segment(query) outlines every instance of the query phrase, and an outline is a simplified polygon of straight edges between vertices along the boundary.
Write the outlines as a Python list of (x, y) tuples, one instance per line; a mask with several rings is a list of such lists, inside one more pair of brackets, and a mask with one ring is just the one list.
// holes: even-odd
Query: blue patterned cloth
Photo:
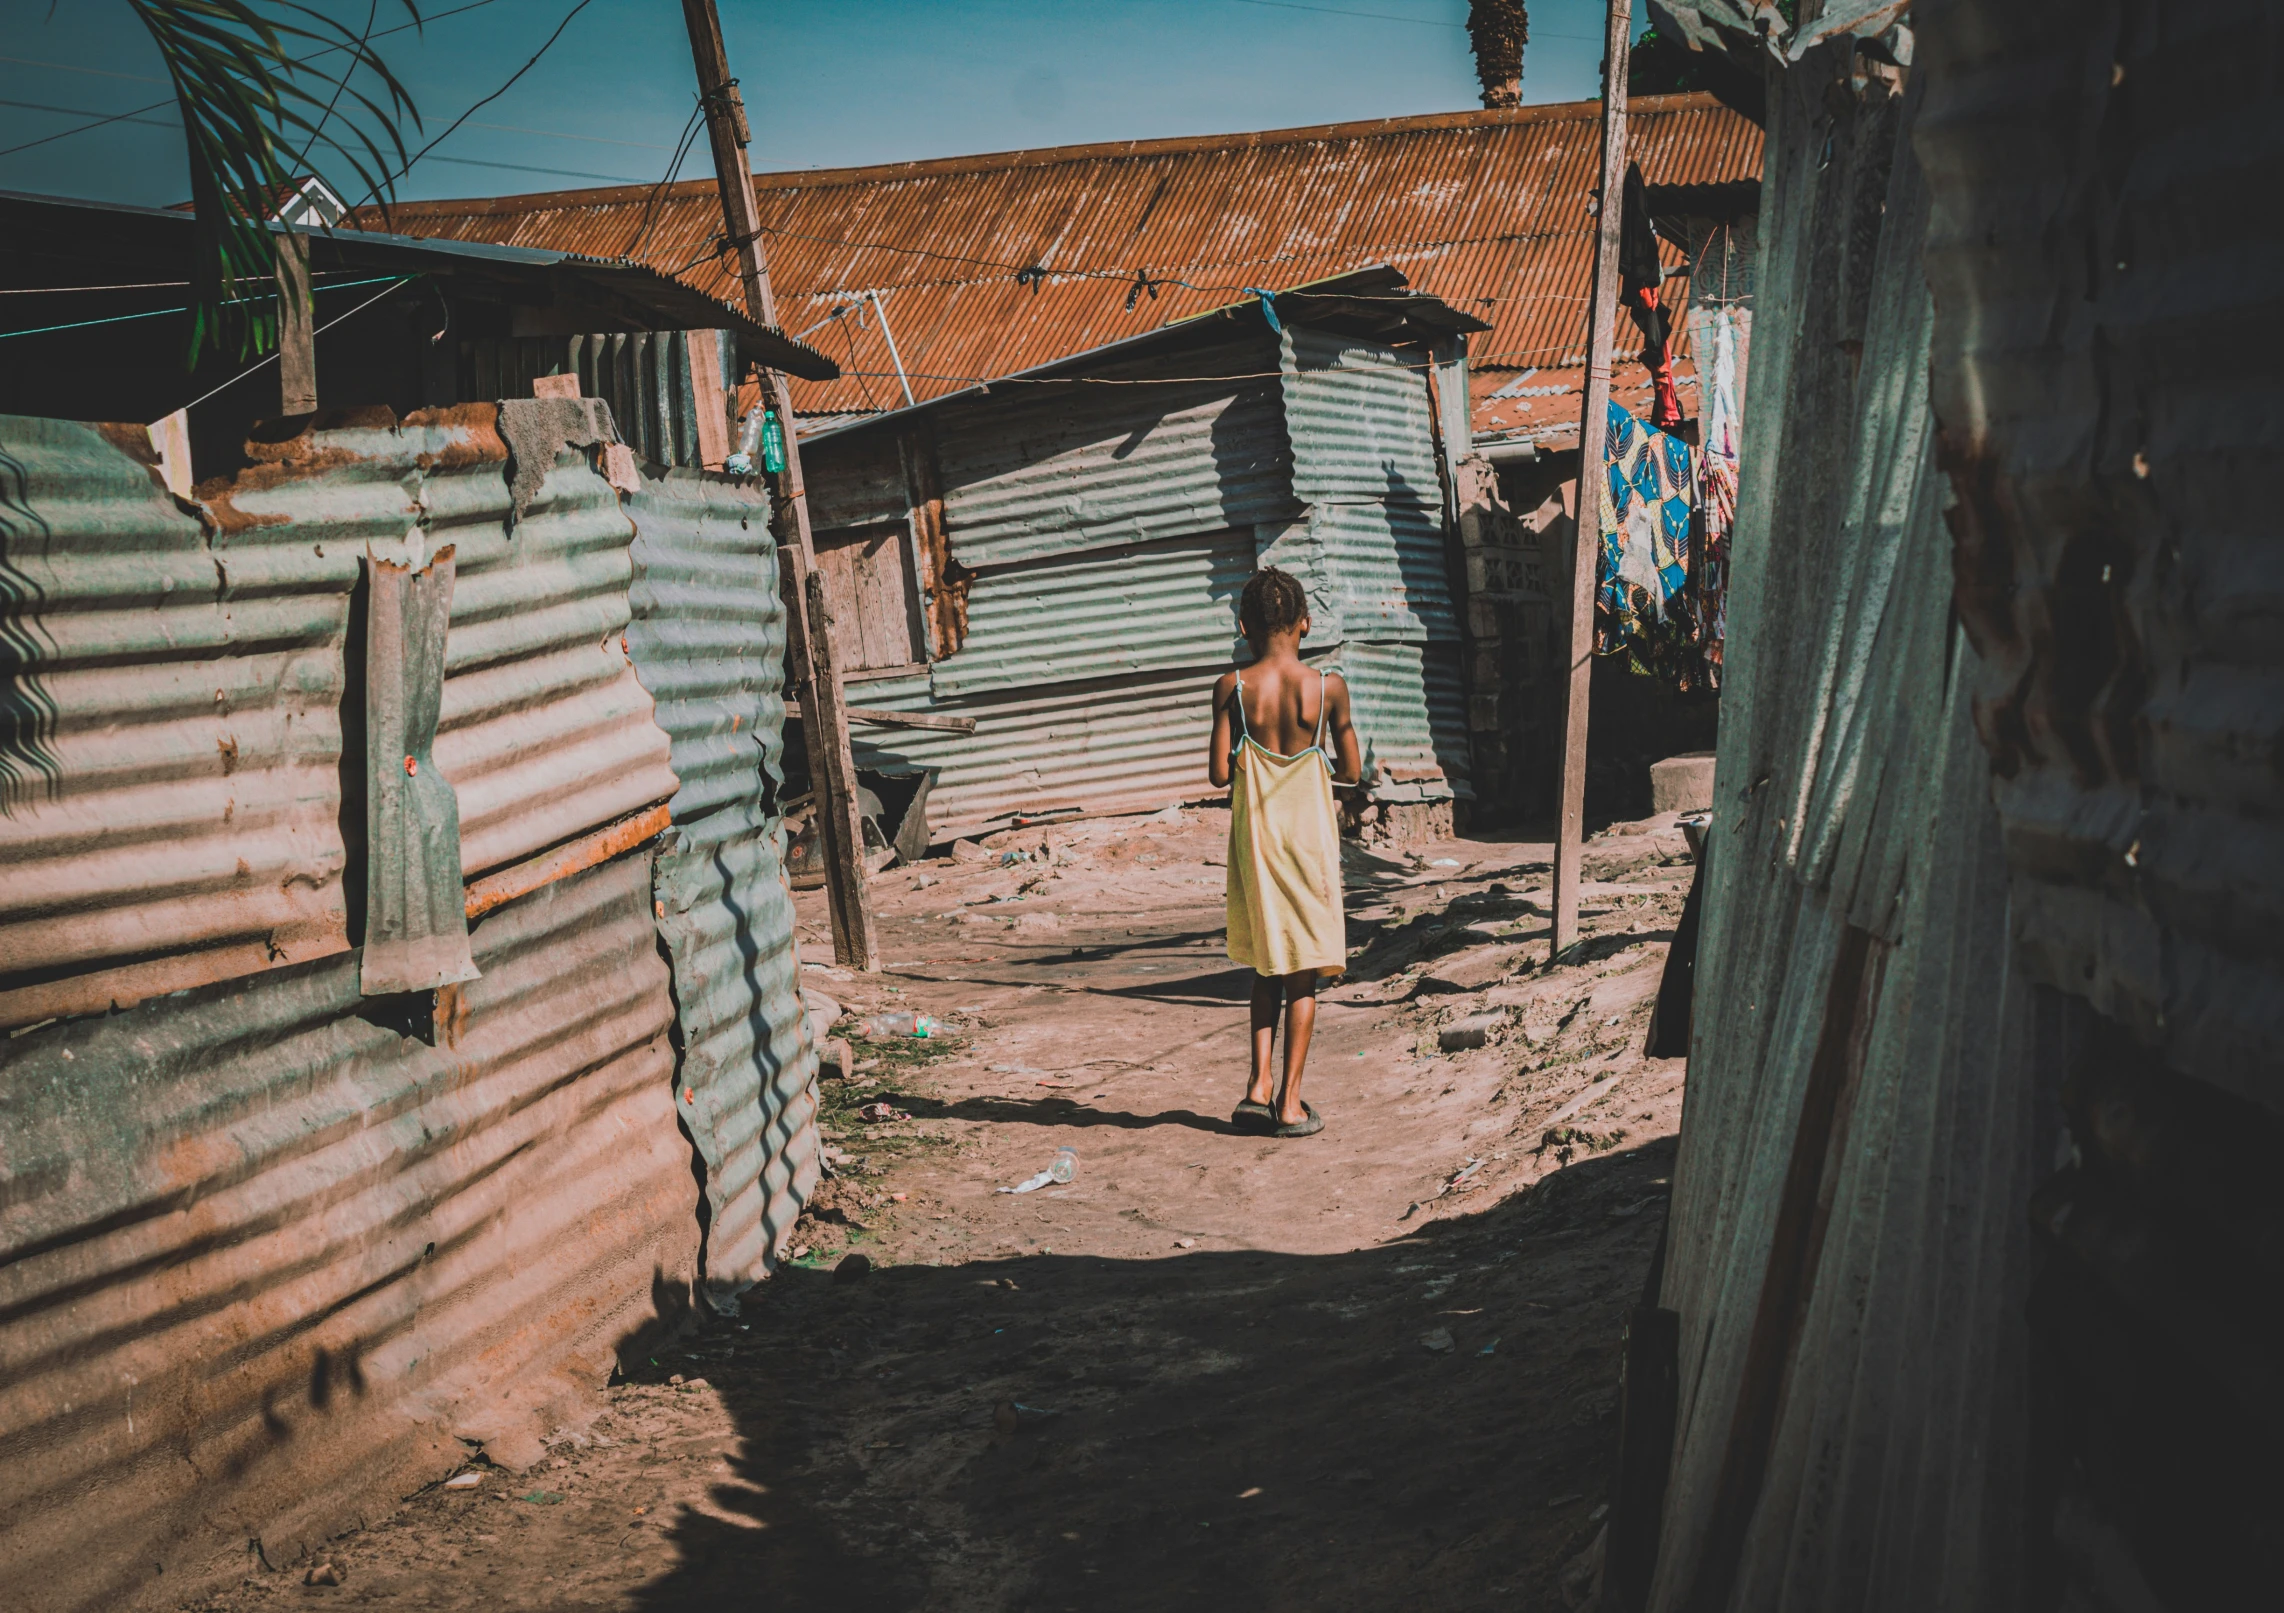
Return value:
[(1680, 437), (1650, 429), (1617, 403), (1610, 403), (1605, 447), (1606, 489), (1600, 505), (1601, 550), (1596, 635), (1597, 653), (1613, 653), (1657, 632), (1666, 623), (1687, 582), (1698, 481), (1694, 450)]

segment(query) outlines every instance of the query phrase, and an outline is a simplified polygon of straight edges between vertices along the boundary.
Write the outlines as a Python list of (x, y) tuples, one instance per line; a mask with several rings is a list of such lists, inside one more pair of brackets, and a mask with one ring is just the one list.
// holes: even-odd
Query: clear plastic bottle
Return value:
[(727, 459), (725, 469), (733, 474), (752, 474), (754, 470), (754, 455), (762, 449), (765, 411), (761, 406), (757, 406), (746, 414), (741, 424), (736, 452)]
[(1067, 1184), (1075, 1178), (1078, 1168), (1077, 1156), (1073, 1148), (1067, 1146), (1058, 1149), (1047, 1172), (1057, 1184)]

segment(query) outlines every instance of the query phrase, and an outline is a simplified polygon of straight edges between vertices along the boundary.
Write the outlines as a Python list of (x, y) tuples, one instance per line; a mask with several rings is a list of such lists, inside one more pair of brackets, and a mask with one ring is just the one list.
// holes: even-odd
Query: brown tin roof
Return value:
[[(796, 384), (797, 407), (817, 415), (894, 408), (903, 401), (875, 293), (917, 399), (1036, 366), (1226, 304), (1256, 286), (1278, 291), (1380, 262), (1393, 265), (1418, 289), (1489, 322), (1470, 354), (1492, 389), (1530, 368), (1557, 387), (1583, 348), (1599, 103), (1582, 102), (1400, 118), (1245, 134), (1109, 143), (855, 168), (755, 176), (783, 325), (842, 363), (841, 380)], [(395, 205), (388, 226), (403, 233), (639, 259), (722, 299), (738, 299), (733, 261), (717, 249), (722, 217), (713, 181)], [(1759, 179), (1762, 130), (1705, 94), (1637, 99), (1629, 121), (1629, 146), (1652, 186), (1734, 186)], [(1533, 430), (1527, 416), (1493, 418), (1479, 405), (1477, 430)], [(1621, 402), (1644, 384), (1636, 365), (1617, 378)], [(1553, 421), (1562, 399), (1540, 392), (1536, 407)]]

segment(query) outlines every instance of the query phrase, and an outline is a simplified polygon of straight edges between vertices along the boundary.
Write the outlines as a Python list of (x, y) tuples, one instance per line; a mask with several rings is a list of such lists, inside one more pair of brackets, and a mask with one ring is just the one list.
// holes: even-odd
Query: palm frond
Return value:
[[(189, 362), (235, 341), (240, 356), (269, 351), (276, 343), (275, 279), (277, 243), (267, 221), (306, 160), (320, 176), (346, 169), (357, 182), (334, 187), (392, 197), (394, 182), (407, 165), (402, 126), (420, 126), (412, 97), (363, 35), (295, 0), (127, 0), (161, 50), (183, 120), (196, 221)], [(398, 0), (417, 26), (420, 20), (415, 0)]]

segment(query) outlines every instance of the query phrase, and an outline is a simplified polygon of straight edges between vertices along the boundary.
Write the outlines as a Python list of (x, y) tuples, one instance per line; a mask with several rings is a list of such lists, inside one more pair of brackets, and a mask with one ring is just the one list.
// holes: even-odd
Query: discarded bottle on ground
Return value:
[(868, 1040), (881, 1041), (899, 1038), (929, 1038), (941, 1032), (941, 1022), (933, 1016), (900, 1010), (873, 1015), (864, 1022), (864, 1034)]
[(1055, 1182), (1066, 1185), (1075, 1178), (1078, 1166), (1077, 1156), (1073, 1148), (1067, 1146), (1058, 1149), (1049, 1167), (1049, 1173)]

